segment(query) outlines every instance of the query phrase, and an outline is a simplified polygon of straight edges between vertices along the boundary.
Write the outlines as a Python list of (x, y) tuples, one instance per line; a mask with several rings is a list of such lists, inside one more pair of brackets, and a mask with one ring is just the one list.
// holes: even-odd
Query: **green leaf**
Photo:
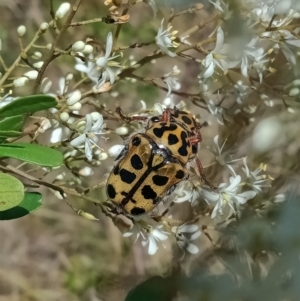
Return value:
[(10, 130), (11, 131), (7, 130), (9, 131), (2, 131), (2, 128), (0, 131), (0, 137), (17, 137), (21, 135), (22, 133), (22, 132)]
[(24, 186), (19, 180), (12, 176), (7, 174), (1, 173), (0, 174), (0, 211), (4, 211), (14, 207), (18, 205), (23, 200), (24, 196)]
[(0, 157), (8, 157), (18, 159), (30, 163), (43, 166), (49, 167), (53, 167), (60, 166), (63, 161), (63, 157), (62, 153), (56, 150), (47, 147), (34, 144), (22, 143), (12, 143), (10, 144), (0, 144)]
[(0, 131), (21, 131), (23, 124), (23, 117), (22, 115), (19, 115), (15, 116), (9, 117), (2, 119), (4, 120), (0, 120)]
[(23, 217), (24, 216), (29, 214), (39, 208), (42, 204), (42, 196), (40, 193), (34, 192), (26, 192), (24, 197), (21, 203), (17, 206), (11, 209), (4, 211), (0, 212), (0, 220), (9, 220)]
[(33, 113), (39, 111), (44, 110), (55, 107), (57, 105), (57, 101), (53, 97), (46, 95), (33, 95), (35, 96), (30, 96), (19, 98), (8, 104), (0, 109), (0, 118), (21, 115), (25, 113)]

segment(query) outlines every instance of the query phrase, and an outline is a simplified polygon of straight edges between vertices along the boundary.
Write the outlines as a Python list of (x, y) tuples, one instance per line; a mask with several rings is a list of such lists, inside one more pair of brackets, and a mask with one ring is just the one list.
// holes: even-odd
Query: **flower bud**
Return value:
[(36, 79), (38, 75), (38, 71), (34, 70), (30, 70), (32, 71), (29, 71), (25, 73), (24, 72), (24, 76), (28, 77), (30, 80), (34, 80)]
[(103, 152), (99, 154), (98, 159), (101, 160), (106, 160), (108, 157), (107, 153)]
[(68, 73), (65, 78), (65, 81), (67, 85), (73, 80), (73, 74), (72, 73)]
[(67, 173), (63, 172), (59, 174), (55, 177), (55, 180), (61, 181), (65, 178), (66, 174)]
[(76, 126), (76, 130), (79, 132), (83, 132), (86, 126), (86, 122), (85, 120), (80, 120), (77, 124)]
[(35, 59), (40, 59), (42, 57), (42, 53), (37, 51), (33, 53), (32, 58)]
[(61, 4), (57, 11), (56, 10), (55, 16), (57, 19), (61, 19), (67, 14), (70, 9), (71, 5), (69, 4), (71, 3), (65, 2)]
[(33, 64), (34, 67), (39, 69), (43, 66), (44, 62), (42, 61), (40, 61)]
[(268, 118), (263, 120), (259, 122), (257, 126), (255, 127), (252, 139), (252, 143), (253, 147), (256, 152), (264, 152), (272, 149), (277, 146), (281, 143), (284, 136), (282, 133), (282, 126), (279, 122), (275, 117), (270, 117)]
[(72, 46), (72, 50), (76, 52), (78, 52), (82, 51), (85, 47), (86, 46), (84, 42), (82, 41), (79, 41), (75, 42)]
[(85, 45), (84, 49), (81, 51), (85, 54), (89, 54), (93, 52), (93, 46), (88, 44), (86, 45)]
[(67, 122), (69, 118), (69, 114), (66, 112), (64, 112), (59, 115), (60, 119), (64, 122)]
[(98, 219), (93, 215), (82, 210), (78, 210), (77, 215), (78, 213), (78, 215), (90, 220), (98, 221), (100, 219)]
[(121, 136), (124, 135), (128, 134), (128, 128), (123, 126), (122, 127), (118, 127), (115, 131), (115, 133)]
[(93, 171), (91, 167), (87, 166), (83, 167), (82, 169), (80, 169), (78, 173), (80, 174), (78, 175), (85, 176), (89, 176), (93, 174)]
[(22, 25), (17, 28), (17, 32), (19, 37), (23, 37), (25, 35), (26, 31), (26, 27), (23, 25)]
[(124, 148), (124, 145), (116, 145), (112, 146), (110, 149), (109, 147), (108, 154), (109, 156), (113, 157), (117, 157)]
[(300, 79), (297, 79), (292, 82), (293, 86), (300, 86)]
[(82, 104), (78, 102), (68, 108), (71, 110), (74, 111), (78, 111), (82, 108)]
[(52, 48), (52, 44), (50, 43), (49, 42), (46, 46), (46, 49), (50, 50)]
[(289, 91), (289, 96), (293, 97), (294, 96), (298, 95), (300, 91), (299, 88), (294, 88)]
[(79, 101), (80, 101), (81, 97), (81, 93), (80, 90), (75, 90), (72, 95), (68, 98), (66, 102), (68, 106), (73, 106), (75, 104)]
[(13, 85), (16, 87), (21, 87), (25, 85), (28, 81), (28, 78), (26, 77), (22, 77), (18, 78), (13, 81)]
[(45, 31), (49, 28), (49, 24), (47, 22), (43, 22), (40, 26), (40, 30)]

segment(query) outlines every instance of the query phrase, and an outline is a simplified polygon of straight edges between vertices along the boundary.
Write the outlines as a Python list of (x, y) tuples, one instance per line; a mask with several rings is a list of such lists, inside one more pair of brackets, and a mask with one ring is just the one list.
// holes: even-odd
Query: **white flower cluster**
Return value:
[[(207, 0), (216, 11), (212, 19), (187, 29), (173, 30), (173, 20), (185, 14), (197, 12), (197, 6), (180, 13), (173, 12), (169, 17), (157, 20), (156, 30), (150, 42), (121, 45), (118, 29), (96, 39), (72, 40), (64, 51), (55, 44), (48, 44), (43, 47), (34, 41), (27, 47), (23, 47), (29, 33), (24, 25), (18, 26), (16, 33), (22, 53), (10, 69), (0, 59), (4, 72), (0, 77), (0, 87), (4, 92), (0, 102), (0, 108), (15, 100), (32, 84), (41, 94), (54, 96), (59, 105), (49, 111), (46, 116), (37, 116), (39, 127), (33, 134), (34, 138), (52, 128), (50, 140), (56, 147), (64, 148), (67, 167), (78, 179), (69, 180), (70, 185), (81, 184), (80, 177), (93, 175), (93, 166), (98, 166), (109, 157), (118, 157), (133, 133), (145, 131), (145, 118), (163, 114), (166, 108), (176, 107), (187, 111), (192, 103), (206, 112), (208, 126), (214, 122), (224, 129), (239, 116), (245, 116), (246, 124), (256, 121), (260, 105), (267, 109), (282, 103), (288, 113), (294, 113), (292, 101), (300, 101), (300, 80), (296, 78), (300, 43), (300, 4), (295, 0), (241, 0), (243, 24), (248, 31), (236, 36), (231, 33), (229, 24), (235, 14), (231, 9), (230, 1), (220, 0)], [(226, 143), (219, 144), (221, 135), (214, 135), (213, 142), (209, 150), (213, 157), (213, 164), (221, 169), (218, 185), (208, 187), (197, 172), (193, 161), (188, 163), (189, 179), (180, 182), (173, 191), (170, 209), (175, 211), (185, 202), (190, 203), (193, 216), (192, 220), (164, 220), (165, 216), (158, 222), (148, 216), (135, 220), (132, 229), (124, 233), (124, 237), (135, 237), (152, 256), (171, 237), (175, 238), (180, 249), (191, 254), (199, 253), (197, 241), (202, 232), (197, 218), (202, 215), (209, 217), (212, 223), (232, 217), (238, 217), (243, 207), (269, 187), (272, 179), (266, 172), (266, 165), (262, 164), (252, 172), (246, 161), (253, 161), (251, 155), (245, 152), (237, 159)], [(130, 84), (146, 84), (163, 91), (165, 97), (163, 101), (147, 108), (146, 101), (141, 101), (142, 108), (128, 117), (119, 115), (113, 109), (120, 94), (118, 83), (128, 79)], [(270, 117), (254, 126), (251, 143), (255, 152), (264, 153), (279, 145), (284, 138), (281, 129), (281, 124), (276, 117)], [(57, 81), (44, 76), (44, 66), (58, 57), (69, 55), (74, 64), (73, 69)], [(39, 27), (36, 37), (40, 37), (50, 27), (60, 34), (57, 26), (73, 14), (70, 3), (66, 2), (60, 5), (49, 22), (43, 22)], [(124, 16), (120, 16), (116, 3), (107, 0), (109, 19), (101, 19), (102, 23), (122, 24), (128, 21)], [(196, 92), (187, 91), (183, 77), (189, 69), (182, 65), (185, 59), (195, 67), (195, 75), (190, 81)], [(291, 76), (283, 83), (271, 85), (273, 75), (280, 71), (284, 66)], [(158, 76), (154, 78), (141, 76), (138, 70), (148, 63)], [(142, 2), (148, 3), (156, 17), (158, 3), (154, 0), (134, 1), (137, 6)], [(126, 143), (104, 143), (117, 134)], [(69, 27), (88, 25), (96, 20), (69, 23)], [(28, 64), (12, 78), (11, 71), (25, 66), (20, 64), (21, 59)], [(211, 31), (204, 39), (198, 31), (210, 23), (204, 32)], [(143, 47), (142, 57), (137, 61), (134, 51)], [(68, 173), (61, 173), (55, 180), (66, 180)], [(98, 51), (96, 46), (103, 38), (102, 52)], [(247, 102), (247, 98), (254, 93), (255, 100)], [(146, 46), (152, 46), (151, 54), (146, 50)], [(162, 64), (157, 69), (157, 60), (162, 60)], [(123, 122), (114, 127), (113, 121)], [(199, 117), (201, 110), (192, 113)], [(4, 49), (0, 40), (1, 56)], [(58, 86), (57, 91), (53, 91), (53, 87)], [(163, 60), (171, 62), (168, 66)], [(284, 62), (278, 67), (278, 61)], [(133, 95), (138, 89), (132, 89)], [(125, 95), (122, 90), (122, 102)]]

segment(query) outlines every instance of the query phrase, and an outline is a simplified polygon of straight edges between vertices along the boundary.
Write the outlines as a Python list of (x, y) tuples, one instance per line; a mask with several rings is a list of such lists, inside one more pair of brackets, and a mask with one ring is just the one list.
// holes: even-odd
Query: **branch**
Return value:
[(35, 81), (32, 91), (32, 95), (36, 94), (46, 69), (51, 62), (53, 60), (56, 58), (55, 54), (55, 50), (60, 40), (64, 34), (70, 26), (71, 22), (77, 11), (82, 1), (83, 0), (77, 0), (71, 11), (68, 16), (66, 21), (51, 47), (49, 55), (47, 59), (45, 60), (43, 65), (40, 71), (39, 71), (37, 79)]

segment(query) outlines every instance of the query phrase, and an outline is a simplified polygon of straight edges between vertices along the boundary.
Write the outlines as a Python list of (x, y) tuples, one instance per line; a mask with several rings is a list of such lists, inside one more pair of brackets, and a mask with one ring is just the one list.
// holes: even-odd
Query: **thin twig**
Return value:
[(36, 80), (35, 81), (32, 91), (32, 95), (36, 94), (38, 90), (38, 88), (40, 84), (44, 74), (49, 64), (56, 58), (55, 51), (60, 40), (64, 34), (70, 26), (71, 22), (77, 11), (82, 1), (83, 0), (77, 0), (75, 4), (73, 6), (71, 11), (68, 16), (66, 21), (56, 38), (51, 47), (48, 58), (45, 60), (43, 65), (39, 72)]

